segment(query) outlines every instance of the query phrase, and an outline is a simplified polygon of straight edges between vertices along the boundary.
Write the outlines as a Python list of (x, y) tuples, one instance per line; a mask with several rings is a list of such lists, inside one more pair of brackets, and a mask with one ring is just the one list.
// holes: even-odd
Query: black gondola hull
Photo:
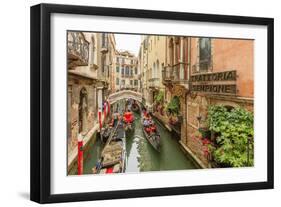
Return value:
[[(145, 130), (144, 126), (143, 128), (143, 132), (145, 136), (145, 137), (153, 148), (157, 151), (160, 152), (160, 139), (160, 135), (158, 134), (150, 135), (149, 136)], [(159, 140), (159, 141), (157, 141), (155, 140)]]

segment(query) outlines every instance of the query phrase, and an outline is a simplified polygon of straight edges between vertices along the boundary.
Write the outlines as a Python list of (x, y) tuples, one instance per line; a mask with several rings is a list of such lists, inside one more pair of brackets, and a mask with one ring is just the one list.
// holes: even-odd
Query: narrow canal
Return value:
[[(160, 152), (155, 151), (144, 136), (141, 125), (141, 119), (140, 114), (134, 112), (135, 120), (135, 130), (131, 137), (126, 137), (127, 163), (126, 168), (126, 172), (135, 172), (152, 171), (175, 170), (193, 169), (197, 167), (184, 153), (181, 149), (179, 144), (177, 140), (173, 138), (168, 130), (156, 121), (157, 127), (160, 133), (161, 139), (161, 148)], [(102, 150), (102, 145), (99, 139), (97, 139), (96, 143), (91, 146), (87, 155), (84, 165), (84, 174), (92, 174), (92, 169), (98, 160), (99, 157)]]

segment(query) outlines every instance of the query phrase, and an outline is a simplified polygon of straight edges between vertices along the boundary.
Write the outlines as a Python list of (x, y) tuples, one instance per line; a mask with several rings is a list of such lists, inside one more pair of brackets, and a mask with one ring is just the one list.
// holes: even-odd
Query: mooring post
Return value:
[(78, 165), (78, 175), (82, 175), (83, 173), (83, 137), (81, 133), (79, 134), (78, 135), (78, 159), (77, 157)]

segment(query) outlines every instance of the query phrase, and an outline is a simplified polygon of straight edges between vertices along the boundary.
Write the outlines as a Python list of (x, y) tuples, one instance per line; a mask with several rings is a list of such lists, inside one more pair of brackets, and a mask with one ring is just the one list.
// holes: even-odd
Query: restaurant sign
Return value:
[(236, 71), (225, 71), (223, 72), (196, 74), (191, 76), (191, 90), (195, 92), (210, 93), (223, 94), (227, 94), (231, 95), (232, 94), (236, 94), (236, 80), (237, 74), (236, 76)]

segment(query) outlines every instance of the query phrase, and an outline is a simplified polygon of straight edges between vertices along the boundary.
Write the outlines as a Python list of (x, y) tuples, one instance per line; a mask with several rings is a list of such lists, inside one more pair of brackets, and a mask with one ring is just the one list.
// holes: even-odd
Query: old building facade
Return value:
[(142, 36), (142, 40), (140, 49), (139, 58), (142, 81), (143, 86), (142, 91), (145, 100), (146, 100), (145, 104), (148, 108), (152, 109), (155, 103), (155, 98), (160, 92), (164, 93), (165, 86), (162, 83), (162, 71), (166, 63), (166, 42), (167, 36), (160, 36), (146, 35)]
[(144, 35), (141, 42), (139, 54), (139, 66), (141, 74), (142, 86), (142, 92), (145, 106), (151, 109), (153, 115), (161, 121), (178, 139), (184, 149), (195, 158), (202, 167), (210, 167), (208, 160), (204, 154), (204, 146), (199, 139), (193, 139), (195, 134), (200, 129), (206, 127), (206, 124), (208, 107), (212, 105), (222, 105), (230, 108), (239, 106), (249, 111), (253, 111), (253, 98), (254, 94), (253, 87), (253, 40), (225, 39), (172, 36), (156, 36)]
[(67, 35), (68, 39), (67, 64), (68, 85), (67, 90), (68, 112), (68, 169), (73, 169), (76, 162), (78, 151), (78, 136), (83, 138), (83, 146), (87, 146), (88, 140), (94, 140), (95, 135), (104, 125), (104, 121), (108, 114), (109, 108), (105, 109), (107, 104), (114, 109), (111, 98), (115, 96), (124, 99), (131, 94), (130, 98), (138, 97), (137, 101), (142, 100), (143, 106), (147, 108), (156, 119), (166, 127), (175, 139), (180, 143), (179, 148), (191, 156), (201, 168), (213, 167), (208, 154), (206, 157), (206, 146), (199, 135), (205, 128), (210, 132), (207, 120), (210, 106), (224, 106), (229, 110), (240, 107), (253, 113), (254, 107), (254, 40), (180, 36), (140, 35), (141, 41), (138, 56), (126, 50), (117, 50), (114, 33), (94, 33), (69, 31)]
[(254, 94), (253, 87), (253, 40), (247, 40), (225, 39), (184, 37), (170, 37), (168, 41), (168, 64), (163, 73), (163, 80), (167, 90), (167, 102), (174, 97), (178, 97), (180, 110), (175, 119), (180, 126), (180, 142), (187, 151), (195, 156), (203, 167), (209, 167), (209, 163), (207, 158), (204, 154), (204, 147), (200, 139), (194, 139), (195, 134), (201, 128), (207, 127), (208, 106), (213, 105), (222, 105), (231, 108), (239, 106), (253, 112), (253, 98)]
[(115, 53), (115, 43), (114, 36), (110, 34), (101, 33), (73, 32), (69, 31), (68, 34), (68, 78), (68, 136), (68, 168), (70, 169), (77, 154), (77, 142), (79, 134), (84, 138), (85, 143), (95, 134), (98, 129), (98, 112), (103, 110), (103, 103), (107, 98), (112, 86), (111, 84), (111, 72), (113, 65), (111, 60)]
[(138, 66), (138, 60), (136, 56), (128, 51), (116, 51), (115, 66), (115, 70), (114, 68), (113, 72), (115, 79), (114, 78), (115, 91), (123, 90), (124, 89), (128, 89), (138, 91), (140, 90), (140, 72)]

